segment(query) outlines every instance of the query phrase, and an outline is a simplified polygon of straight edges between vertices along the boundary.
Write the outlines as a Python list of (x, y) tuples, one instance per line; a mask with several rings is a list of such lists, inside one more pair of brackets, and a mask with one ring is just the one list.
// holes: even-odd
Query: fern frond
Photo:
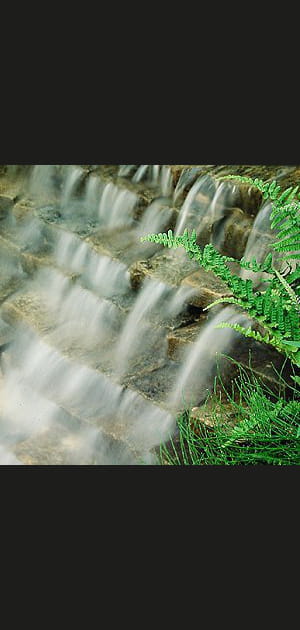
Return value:
[(300, 365), (300, 352), (297, 346), (293, 343), (286, 343), (284, 349), (283, 342), (280, 335), (276, 334), (276, 331), (272, 331), (272, 334), (267, 333), (263, 335), (257, 331), (255, 331), (250, 328), (245, 328), (237, 324), (223, 322), (215, 326), (219, 329), (226, 328), (230, 328), (241, 334), (247, 338), (251, 338), (259, 342), (267, 344), (273, 346), (277, 350), (285, 353), (288, 358), (294, 363), (298, 366)]
[(270, 198), (272, 200), (276, 200), (281, 190), (281, 188), (275, 180), (270, 183), (258, 178), (253, 179), (252, 177), (229, 175), (227, 176), (222, 176), (217, 179), (222, 180), (234, 180), (239, 181), (242, 183), (249, 184), (249, 186), (253, 186), (257, 188), (261, 192), (264, 199)]
[(272, 253), (268, 253), (264, 261), (262, 263), (258, 263), (255, 258), (251, 259), (251, 261), (246, 261), (244, 257), (239, 261), (237, 261), (238, 263), (241, 267), (242, 268), (256, 272), (261, 272), (272, 273), (273, 265), (273, 257)]
[[(246, 328), (236, 323), (221, 322), (215, 327), (219, 329), (226, 328), (230, 328), (235, 331), (240, 333), (245, 337), (254, 339), (254, 340), (269, 344), (270, 342), (270, 336), (271, 335), (267, 334), (263, 336), (257, 331), (252, 330), (250, 327)], [(275, 345), (275, 342), (272, 344)]]
[[(291, 285), (300, 278), (300, 270), (296, 270), (290, 282), (273, 268), (272, 251), (268, 254), (263, 262), (259, 264), (255, 259), (247, 261), (243, 258), (239, 261), (221, 254), (212, 244), (208, 244), (202, 249), (196, 242), (197, 237), (195, 229), (190, 236), (186, 228), (182, 236), (175, 236), (170, 229), (167, 234), (151, 234), (141, 238), (142, 242), (147, 241), (159, 243), (168, 247), (183, 247), (191, 259), (198, 261), (199, 265), (207, 271), (211, 271), (223, 281), (233, 295), (215, 300), (206, 310), (220, 304), (233, 304), (241, 309), (260, 324), (266, 332), (262, 334), (249, 328), (242, 327), (237, 324), (219, 324), (218, 328), (227, 327), (232, 328), (245, 336), (274, 347), (298, 366), (300, 361), (300, 352), (298, 344), (300, 340), (300, 297)], [(280, 194), (283, 205), (280, 209), (278, 200), (273, 202), (277, 209), (273, 214), (273, 219), (280, 227), (279, 233), (286, 235), (282, 247), (288, 249), (295, 245), (296, 231), (296, 225), (299, 220), (298, 203), (293, 202), (291, 212), (288, 216), (290, 206), (284, 202), (292, 198), (297, 192), (299, 187), (291, 188)], [(241, 267), (256, 272), (266, 272), (270, 277), (267, 281), (267, 287), (265, 291), (254, 290), (252, 280), (244, 279), (234, 274), (227, 265), (230, 260), (239, 263)], [(227, 175), (225, 179), (238, 179), (258, 186), (267, 195), (278, 198), (280, 187), (272, 183), (265, 184), (262, 180), (255, 180)], [(299, 258), (296, 254), (287, 252), (284, 259), (290, 257)], [(290, 236), (290, 230), (293, 230), (293, 237)], [(277, 243), (278, 250), (281, 244)]]
[(300, 299), (290, 285), (282, 275), (275, 269), (274, 268), (274, 272), (276, 276), (283, 286), (288, 294), (298, 313), (300, 313)]
[(243, 308), (243, 302), (233, 297), (223, 297), (225, 298), (220, 298), (216, 300), (212, 303), (203, 309), (203, 311), (205, 311), (209, 310), (217, 305), (222, 304), (233, 304), (235, 305)]

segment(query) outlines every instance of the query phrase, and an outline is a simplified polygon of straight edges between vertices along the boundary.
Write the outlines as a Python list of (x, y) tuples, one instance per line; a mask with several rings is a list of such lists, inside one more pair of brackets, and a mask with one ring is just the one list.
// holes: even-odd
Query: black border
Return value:
[(187, 86), (178, 95), (171, 85), (160, 94), (159, 87), (150, 89), (140, 84), (132, 91), (129, 83), (127, 91), (124, 78), (120, 85), (101, 86), (101, 96), (89, 93), (81, 86), (77, 94), (63, 100), (55, 91), (31, 99), (15, 97), (10, 101), (6, 94), (2, 101), (0, 145), (0, 164), (121, 164), (125, 163), (174, 164), (242, 164), (297, 165), (300, 161), (298, 130), (298, 114), (293, 112), (294, 101), (282, 99), (278, 103), (267, 94), (260, 94), (250, 90), (246, 98), (228, 92), (225, 99), (216, 85), (207, 84), (207, 91), (198, 94)]

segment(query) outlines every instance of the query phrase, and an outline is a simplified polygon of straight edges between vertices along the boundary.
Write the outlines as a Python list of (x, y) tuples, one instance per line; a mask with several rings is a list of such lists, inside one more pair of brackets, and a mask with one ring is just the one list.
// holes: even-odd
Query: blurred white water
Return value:
[[(174, 189), (171, 169), (165, 165), (120, 165), (116, 180), (107, 182), (107, 173), (102, 182), (91, 170), (68, 164), (59, 171), (60, 188), (55, 182), (57, 171), (54, 165), (33, 167), (30, 182), (30, 198), (39, 207), (55, 194), (60, 215), (53, 229), (49, 259), (43, 260), (43, 268), (24, 283), (24, 312), (27, 316), (26, 291), (38, 297), (48, 316), (39, 328), (33, 321), (31, 326), (16, 327), (15, 341), (6, 348), (4, 342), (0, 404), (0, 463), (20, 463), (14, 449), (18, 441), (55, 433), (57, 448), (65, 463), (153, 463), (156, 459), (151, 451), (174, 431), (174, 416), (123, 384), (130, 384), (132, 365), (136, 375), (156, 362), (156, 354), (167, 362), (167, 322), (185, 311), (187, 302), (194, 290), (180, 287), (176, 289), (159, 280), (146, 281), (133, 300), (128, 266), (119, 260), (97, 253), (98, 242), (88, 231), (80, 230), (80, 221), (74, 226), (78, 217), (103, 239), (107, 229), (119, 235), (124, 231), (131, 231), (133, 248), (139, 244), (140, 236), (164, 230), (176, 214), (173, 204), (179, 200), (186, 186), (193, 184), (180, 210), (175, 232), (180, 235), (186, 227), (201, 232), (202, 220), (220, 221), (230, 200), (226, 185), (215, 186), (208, 175), (197, 179), (198, 170), (184, 174)], [(185, 395), (197, 403), (209, 388), (216, 364), (216, 353), (228, 351), (238, 334), (230, 330), (215, 330), (218, 321), (246, 321), (231, 310), (225, 309), (209, 320), (195, 345), (186, 357), (181, 371), (169, 396), (170, 408), (179, 408)], [(15, 241), (23, 253), (39, 254), (46, 239), (39, 213), (15, 222)], [(10, 281), (25, 274), (14, 258), (0, 253), (1, 274)], [(153, 201), (142, 211), (133, 183), (141, 185)], [(107, 365), (104, 360), (107, 351), (112, 361)], [(145, 357), (145, 363), (139, 361), (140, 356)], [(33, 320), (35, 304), (32, 300)]]
[[(115, 370), (119, 377), (126, 373), (130, 368), (130, 364), (133, 358), (144, 352), (151, 352), (151, 347), (153, 348), (158, 344), (163, 348), (166, 355), (167, 351), (166, 333), (163, 327), (163, 323), (166, 318), (174, 318), (180, 313), (184, 311), (186, 300), (193, 294), (194, 290), (183, 287), (175, 289), (163, 282), (152, 280), (146, 280), (141, 288), (130, 312), (121, 331), (120, 335), (115, 347)], [(152, 324), (156, 318), (157, 326)]]
[(235, 331), (229, 328), (217, 329), (216, 326), (223, 322), (232, 324), (237, 323), (242, 326), (250, 324), (247, 317), (237, 312), (230, 306), (220, 310), (207, 321), (200, 333), (197, 341), (187, 350), (182, 366), (169, 398), (170, 405), (177, 410), (197, 405), (205, 399), (213, 383), (213, 376), (216, 369), (217, 354), (228, 353), (233, 345), (239, 342), (241, 335)]
[(100, 255), (84, 241), (78, 237), (66, 231), (62, 230), (54, 248), (54, 256), (58, 264), (62, 269), (78, 273), (81, 277), (84, 284), (98, 294), (104, 297), (109, 297), (126, 293), (130, 287), (130, 278), (128, 270), (125, 265), (106, 256)]
[(163, 200), (159, 199), (153, 201), (147, 208), (143, 214), (141, 219), (137, 228), (137, 237), (141, 237), (150, 233), (155, 233), (163, 231), (166, 226), (167, 226), (169, 221), (172, 214), (172, 211), (168, 205), (167, 207)]
[(202, 219), (206, 214), (210, 204), (210, 197), (207, 195), (211, 188), (211, 181), (209, 177), (204, 176), (197, 179), (189, 191), (181, 208), (175, 228), (175, 235), (182, 235), (185, 229), (191, 230), (195, 229), (198, 234)]
[(76, 192), (78, 185), (84, 174), (84, 172), (82, 168), (78, 166), (70, 166), (67, 170), (67, 174), (65, 178), (63, 187), (61, 195), (61, 208), (63, 212), (72, 212), (71, 204)]
[[(131, 179), (133, 183), (138, 183), (142, 181), (146, 181), (147, 185), (151, 187), (158, 187), (158, 193), (165, 197), (171, 197), (173, 193), (173, 179), (170, 167), (163, 165), (140, 165)], [(124, 165), (120, 169), (119, 173), (126, 177), (133, 171), (131, 165), (126, 171)]]
[(138, 198), (136, 194), (128, 190), (120, 188), (111, 182), (105, 184), (99, 204), (98, 215), (100, 223), (103, 227), (112, 228), (123, 226), (128, 226), (132, 225), (134, 217), (134, 210), (138, 202)]
[(29, 193), (33, 198), (38, 199), (42, 201), (51, 197), (54, 193), (55, 188), (54, 183), (54, 178), (56, 171), (56, 165), (35, 165), (32, 170), (30, 177), (29, 184)]
[[(271, 224), (270, 217), (272, 210), (272, 204), (269, 202), (265, 202), (262, 206), (255, 219), (249, 236), (244, 254), (245, 261), (250, 262), (254, 259), (260, 264), (264, 261), (268, 253), (273, 251), (273, 263), (279, 270), (282, 264), (278, 259), (279, 257), (270, 247), (275, 240), (276, 232), (271, 230)], [(269, 278), (268, 274), (261, 272), (260, 273), (251, 271), (246, 269), (241, 269), (240, 276), (243, 279), (250, 279), (253, 281), (255, 288), (263, 288), (262, 280)]]
[[(101, 373), (68, 359), (39, 338), (32, 330), (23, 328), (5, 356), (3, 363), (4, 381), (1, 385), (1, 406), (0, 457), (7, 463), (17, 463), (12, 448), (21, 440), (43, 435), (64, 425), (64, 434), (56, 448), (72, 451), (66, 454), (67, 461), (77, 462), (85, 458), (90, 462), (95, 456), (98, 464), (132, 463), (155, 463), (155, 456), (149, 451), (169, 435), (174, 423), (173, 417), (134, 392), (124, 389)], [(80, 418), (88, 423), (75, 429), (67, 424), (65, 418), (67, 412), (73, 419)], [(107, 431), (118, 434), (119, 426), (122, 430), (117, 450), (111, 439), (107, 440)]]

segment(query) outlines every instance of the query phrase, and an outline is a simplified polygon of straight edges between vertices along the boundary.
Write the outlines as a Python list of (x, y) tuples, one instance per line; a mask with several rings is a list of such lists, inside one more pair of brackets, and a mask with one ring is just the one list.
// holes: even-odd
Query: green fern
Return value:
[(299, 186), (289, 188), (282, 192), (281, 187), (274, 181), (270, 183), (259, 179), (254, 179), (247, 177), (230, 175), (218, 178), (221, 180), (236, 180), (257, 188), (262, 193), (263, 199), (269, 199), (272, 201), (271, 224), (272, 229), (278, 228), (276, 242), (271, 246), (275, 251), (283, 254), (282, 260), (300, 260), (300, 202), (295, 198), (299, 197)]
[[(211, 271), (225, 283), (233, 295), (214, 301), (207, 309), (221, 303), (235, 304), (262, 326), (265, 332), (261, 333), (248, 328), (246, 329), (236, 324), (221, 323), (218, 327), (230, 327), (244, 335), (272, 346), (289, 358), (292, 362), (300, 366), (300, 268), (297, 262), (294, 270), (286, 276), (274, 268), (272, 251), (268, 253), (264, 261), (260, 264), (254, 259), (248, 261), (243, 258), (239, 260), (220, 254), (211, 243), (202, 248), (196, 243), (197, 235), (194, 229), (190, 235), (186, 229), (182, 236), (175, 236), (170, 229), (167, 234), (152, 234), (142, 237), (142, 241), (156, 242), (170, 248), (184, 247), (189, 257), (197, 262), (207, 271)], [(277, 229), (277, 241), (270, 245), (273, 251), (282, 254), (282, 260), (300, 259), (300, 202), (295, 199), (299, 196), (299, 186), (289, 188), (283, 191), (276, 181), (271, 182), (240, 176), (230, 175), (219, 178), (221, 180), (235, 180), (256, 187), (262, 194), (263, 198), (272, 200), (271, 229)], [(241, 268), (259, 273), (263, 272), (268, 275), (266, 290), (255, 290), (251, 279), (243, 279), (229, 270), (228, 262), (237, 262)]]

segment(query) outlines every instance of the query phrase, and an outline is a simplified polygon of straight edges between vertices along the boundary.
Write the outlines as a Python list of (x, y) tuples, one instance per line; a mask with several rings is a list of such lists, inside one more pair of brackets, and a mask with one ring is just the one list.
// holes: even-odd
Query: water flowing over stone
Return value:
[(88, 216), (96, 216), (99, 206), (102, 189), (99, 179), (95, 176), (90, 176), (92, 177), (87, 178), (85, 191), (84, 195), (83, 204)]
[(135, 165), (121, 165), (119, 168), (118, 173), (119, 177), (128, 177), (131, 173), (132, 171), (135, 167)]
[(149, 165), (140, 165), (132, 179), (133, 182), (137, 183), (141, 181), (142, 179), (146, 174), (149, 168)]
[(56, 171), (55, 165), (37, 165), (33, 167), (29, 183), (29, 194), (35, 198), (44, 199), (52, 195), (53, 195), (55, 187), (54, 178)]
[(173, 189), (173, 181), (172, 174), (170, 168), (167, 167), (163, 165), (161, 171), (161, 191), (163, 196), (167, 197), (171, 196)]
[(149, 281), (145, 283), (139, 294), (122, 330), (119, 341), (116, 348), (116, 369), (118, 374), (121, 375), (125, 372), (134, 356), (140, 351), (145, 348), (145, 342), (151, 334), (151, 345), (154, 341), (154, 336), (162, 336), (163, 332), (159, 329), (154, 332), (146, 318), (154, 311), (158, 309), (166, 296), (169, 292), (169, 288), (162, 282)]
[(175, 235), (181, 235), (186, 228), (191, 232), (194, 228), (198, 233), (200, 228), (202, 219), (205, 215), (210, 203), (210, 198), (207, 193), (211, 186), (211, 183), (208, 178), (204, 176), (196, 180), (189, 192), (181, 208), (179, 216), (176, 224), (175, 231)]
[(188, 168), (183, 170), (179, 178), (174, 191), (173, 198), (174, 203), (176, 203), (188, 185), (193, 183), (199, 174), (199, 170), (198, 166), (193, 168)]
[[(244, 255), (245, 260), (249, 262), (254, 259), (260, 264), (264, 261), (267, 255), (270, 251), (270, 246), (273, 241), (274, 243), (275, 234), (271, 232), (271, 224), (270, 217), (272, 210), (272, 204), (268, 202), (263, 204), (257, 216), (254, 221), (251, 232), (248, 239)], [(251, 279), (253, 282), (255, 287), (260, 287), (263, 279), (268, 277), (264, 272), (258, 273), (246, 269), (242, 269), (240, 275), (244, 279)], [(276, 260), (278, 256), (274, 251), (273, 256), (274, 264), (280, 268), (281, 264), (280, 262), (276, 264)]]
[(150, 233), (154, 233), (161, 232), (165, 229), (172, 215), (172, 211), (162, 200), (158, 199), (151, 203), (145, 211), (137, 229), (138, 236), (144, 236)]
[[(168, 197), (172, 195), (173, 187), (173, 181), (171, 169), (165, 165), (140, 165), (136, 171), (132, 178), (132, 183), (138, 183), (142, 181), (142, 180), (146, 180), (149, 186), (158, 186), (162, 196)], [(130, 172), (130, 170), (126, 171), (123, 169), (122, 171), (120, 170), (119, 174), (128, 175)]]
[[(0, 200), (0, 464), (147, 464), (158, 464), (157, 448), (175, 432), (177, 411), (182, 408), (182, 399), (197, 405), (212, 387), (216, 366), (216, 353), (228, 352), (240, 336), (231, 330), (214, 328), (220, 321), (248, 323), (245, 317), (229, 307), (208, 316), (202, 309), (223, 294), (223, 288), (188, 258), (183, 248), (172, 251), (153, 243), (140, 244), (140, 236), (175, 228), (176, 234), (182, 234), (185, 228), (195, 229), (200, 240), (222, 246), (224, 238), (224, 222), (236, 196), (234, 186), (221, 183), (197, 166), (183, 168), (174, 191), (173, 165), (35, 165), (23, 171), (18, 167), (7, 170), (7, 188)], [(256, 245), (260, 235), (270, 239), (264, 222), (270, 211), (263, 206), (253, 226), (244, 257), (262, 256), (263, 243)], [(178, 355), (170, 347), (181, 344)], [(242, 211), (234, 207), (237, 218)]]
[(54, 252), (57, 263), (63, 269), (80, 274), (83, 282), (86, 286), (104, 297), (109, 297), (127, 292), (130, 287), (130, 279), (127, 267), (122, 263), (115, 261), (108, 257), (99, 255), (85, 242), (79, 238), (62, 230), (59, 238), (57, 241)]
[(71, 210), (70, 205), (76, 192), (77, 187), (80, 181), (83, 176), (83, 171), (80, 167), (72, 166), (70, 168), (65, 181), (62, 192), (61, 203), (62, 210), (66, 212), (70, 212)]
[(100, 224), (107, 228), (113, 228), (123, 226), (130, 226), (133, 222), (134, 217), (133, 212), (138, 201), (138, 198), (136, 194), (127, 190), (118, 188), (117, 186), (110, 182), (105, 187), (103, 191), (99, 206), (98, 215), (100, 222)]
[(238, 343), (238, 333), (229, 328), (217, 329), (216, 326), (222, 322), (231, 323), (237, 323), (241, 325), (249, 324), (248, 318), (234, 311), (233, 307), (226, 307), (214, 315), (205, 325), (199, 335), (198, 339), (192, 348), (188, 350), (182, 367), (170, 396), (170, 403), (177, 409), (189, 408), (203, 402), (211, 389), (216, 368), (217, 354), (229, 352), (230, 348), (233, 343)]

